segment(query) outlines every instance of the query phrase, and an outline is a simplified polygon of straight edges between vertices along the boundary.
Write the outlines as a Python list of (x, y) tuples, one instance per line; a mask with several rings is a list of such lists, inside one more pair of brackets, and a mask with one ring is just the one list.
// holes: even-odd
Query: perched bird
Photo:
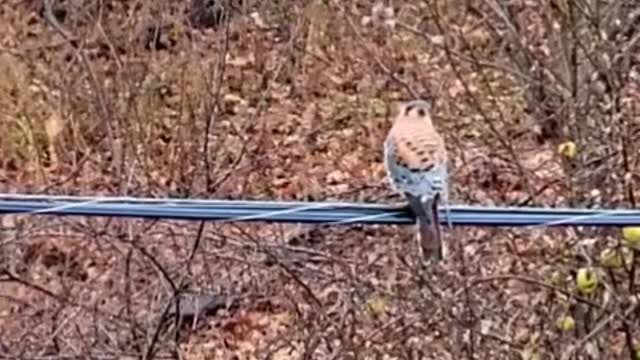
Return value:
[(389, 132), (384, 144), (384, 160), (387, 173), (395, 190), (405, 195), (413, 212), (417, 218), (417, 239), (419, 252), (423, 261), (433, 260), (438, 261), (444, 257), (441, 230), (438, 215), (438, 202), (442, 201), (447, 207), (448, 201), (448, 187), (447, 154), (443, 139), (434, 127), (431, 115), (431, 104), (423, 100), (414, 100), (401, 104), (393, 126)]

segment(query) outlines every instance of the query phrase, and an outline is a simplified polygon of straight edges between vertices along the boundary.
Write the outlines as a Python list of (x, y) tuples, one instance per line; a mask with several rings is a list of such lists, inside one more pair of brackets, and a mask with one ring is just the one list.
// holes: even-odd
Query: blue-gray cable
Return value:
[[(0, 194), (0, 214), (63, 215), (102, 216), (222, 221), (228, 222), (253, 221), (342, 224), (413, 224), (415, 220), (409, 209), (390, 205), (365, 203), (312, 202), (247, 201), (229, 200), (194, 200), (110, 197), (83, 197), (11, 194)], [(640, 225), (640, 210), (584, 209), (534, 208), (510, 207), (491, 207), (454, 205), (450, 207), (451, 224), (458, 226), (464, 225), (473, 226), (618, 226)], [(440, 218), (443, 224), (447, 223), (446, 210), (440, 207)]]

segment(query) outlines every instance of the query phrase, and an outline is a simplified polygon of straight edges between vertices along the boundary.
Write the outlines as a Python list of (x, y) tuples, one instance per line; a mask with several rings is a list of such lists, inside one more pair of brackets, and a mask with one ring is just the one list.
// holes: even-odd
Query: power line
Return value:
[[(0, 194), (0, 214), (28, 214), (32, 215), (132, 217), (235, 222), (252, 221), (345, 224), (412, 224), (415, 220), (409, 209), (396, 206), (370, 203), (251, 201), (228, 200), (197, 200), (113, 197), (47, 196), (43, 195)], [(450, 207), (451, 225), (490, 226), (612, 226), (640, 225), (640, 210), (582, 209), (571, 209), (471, 206), (459, 205)], [(447, 212), (441, 208), (441, 221), (447, 224)]]

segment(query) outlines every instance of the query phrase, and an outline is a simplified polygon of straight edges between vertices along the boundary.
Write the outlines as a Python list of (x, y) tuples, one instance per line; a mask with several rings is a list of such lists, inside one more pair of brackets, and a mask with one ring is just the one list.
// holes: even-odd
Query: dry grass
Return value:
[[(568, 2), (521, 2), (491, 7), (492, 2), (394, 2), (393, 22), (381, 22), (372, 1), (244, 2), (220, 1), (230, 10), (214, 29), (203, 25), (219, 16), (194, 16), (188, 1), (118, 2), (89, 0), (60, 2), (48, 18), (40, 2), (11, 0), (0, 7), (0, 192), (305, 200), (398, 201), (385, 182), (381, 148), (394, 101), (428, 93), (437, 94), (437, 120), (450, 150), (456, 203), (562, 206), (635, 206), (639, 178), (636, 34), (624, 22), (612, 28), (613, 19), (636, 13), (631, 4), (606, 5), (601, 19)], [(447, 262), (424, 271), (415, 266), (412, 227), (339, 227), (261, 224), (210, 224), (122, 219), (3, 216), (0, 225), (0, 357), (13, 358), (350, 359), (564, 359), (631, 358), (639, 337), (637, 253), (623, 268), (609, 269), (597, 263), (601, 249), (620, 247), (620, 236), (612, 231), (588, 229), (520, 229), (456, 228), (446, 233), (455, 253)], [(217, 294), (225, 303), (217, 312), (178, 325), (171, 315), (178, 293), (198, 290)], [(576, 269), (594, 265), (601, 281), (596, 293), (585, 295), (575, 289)], [(579, 155), (567, 160), (557, 154), (558, 143), (575, 141)], [(576, 320), (574, 329), (559, 330), (557, 320), (567, 315)]]

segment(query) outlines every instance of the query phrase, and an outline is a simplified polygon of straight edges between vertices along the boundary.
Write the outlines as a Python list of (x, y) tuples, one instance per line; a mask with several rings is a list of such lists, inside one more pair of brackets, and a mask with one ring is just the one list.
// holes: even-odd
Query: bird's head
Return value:
[(424, 100), (418, 99), (401, 103), (398, 116), (404, 118), (408, 120), (425, 121), (430, 124), (432, 124), (431, 110), (432, 106), (431, 102)]

